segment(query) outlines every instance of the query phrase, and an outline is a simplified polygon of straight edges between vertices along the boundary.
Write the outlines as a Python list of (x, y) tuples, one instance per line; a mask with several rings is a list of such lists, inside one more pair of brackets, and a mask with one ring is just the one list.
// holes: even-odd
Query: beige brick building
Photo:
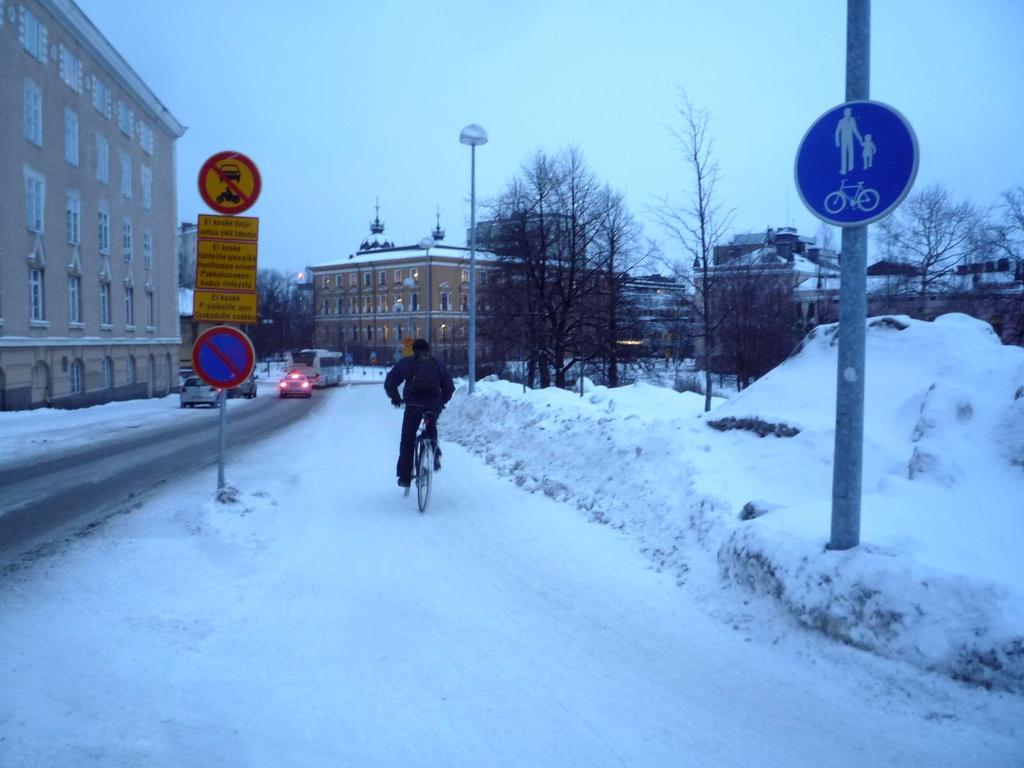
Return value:
[(44, 406), (77, 407), (108, 401), (166, 394), (176, 386), (179, 337), (177, 307), (175, 142), (186, 130), (71, 0), (0, 0), (0, 213), (0, 411)]
[[(402, 354), (403, 338), (427, 338), (436, 356), (447, 364), (454, 375), (464, 374), (467, 368), (470, 252), (468, 248), (436, 243), (427, 250), (418, 245), (396, 246), (383, 237), (384, 226), (377, 218), (371, 226), (371, 233), (356, 252), (338, 260), (310, 268), (314, 281), (314, 345), (319, 348), (349, 353), (356, 364), (390, 364)], [(478, 293), (486, 283), (488, 268), (495, 262), (492, 254), (476, 251)], [(487, 359), (487, 349), (478, 345), (478, 359)], [(444, 237), (439, 226), (434, 235)]]

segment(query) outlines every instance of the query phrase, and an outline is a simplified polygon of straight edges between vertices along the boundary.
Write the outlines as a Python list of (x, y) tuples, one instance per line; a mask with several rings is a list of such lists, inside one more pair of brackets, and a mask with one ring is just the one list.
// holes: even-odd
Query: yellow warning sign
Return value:
[(199, 240), (197, 244), (196, 287), (202, 289), (256, 291), (257, 253), (258, 247), (256, 243), (221, 241)]
[(255, 217), (229, 216), (222, 216), (206, 214), (199, 214), (198, 219), (198, 237), (205, 239), (222, 239), (251, 242), (257, 242), (259, 231), (259, 218)]
[(204, 322), (224, 322), (242, 324), (252, 324), (257, 322), (257, 293), (231, 293), (197, 289), (194, 292), (193, 315), (194, 320)]

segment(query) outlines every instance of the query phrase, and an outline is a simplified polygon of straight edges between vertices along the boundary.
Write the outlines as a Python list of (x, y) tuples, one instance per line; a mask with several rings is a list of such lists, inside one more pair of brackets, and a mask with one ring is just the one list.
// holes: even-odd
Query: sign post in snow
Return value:
[(867, 225), (887, 215), (903, 201), (913, 183), (918, 163), (918, 144), (909, 123), (891, 107), (869, 100), (870, 66), (870, 0), (847, 0), (846, 102), (823, 114), (806, 133), (797, 154), (795, 174), (801, 198), (814, 215), (831, 224), (842, 227), (835, 446), (834, 455), (830, 549), (845, 550), (859, 545), (862, 485), (866, 324), (867, 310), (866, 287)]
[(242, 383), (250, 376), (254, 368), (255, 356), (253, 345), (246, 335), (233, 327), (219, 326), (204, 331), (197, 339), (193, 347), (192, 356), (193, 368), (198, 376), (208, 384), (220, 388), (218, 395), (220, 411), (218, 447), (218, 492), (225, 488), (224, 460), (225, 456), (227, 408), (226, 400), (227, 390)]

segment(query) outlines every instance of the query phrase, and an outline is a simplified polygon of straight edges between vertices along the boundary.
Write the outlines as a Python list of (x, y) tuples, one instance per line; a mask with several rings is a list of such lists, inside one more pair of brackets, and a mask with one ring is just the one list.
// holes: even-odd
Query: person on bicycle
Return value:
[[(397, 464), (398, 486), (409, 487), (412, 474), (414, 444), (417, 430), (425, 412), (433, 412), (436, 416), (427, 423), (428, 436), (433, 440), (435, 447), (435, 471), (440, 469), (441, 454), (437, 437), (437, 420), (441, 411), (453, 395), (455, 388), (451, 377), (443, 364), (431, 356), (429, 343), (423, 338), (416, 340), (412, 346), (413, 354), (398, 361), (387, 374), (384, 384), (385, 390), (393, 405), (400, 407), (404, 402), (405, 410), (401, 433), (400, 450)], [(404, 383), (403, 396), (399, 396), (398, 387)]]

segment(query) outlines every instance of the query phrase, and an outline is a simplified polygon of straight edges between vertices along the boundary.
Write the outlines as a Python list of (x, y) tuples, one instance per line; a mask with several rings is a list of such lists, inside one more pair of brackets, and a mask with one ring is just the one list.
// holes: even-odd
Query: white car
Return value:
[(207, 384), (198, 377), (193, 376), (185, 379), (180, 390), (180, 408), (191, 407), (198, 405), (208, 405), (212, 407), (218, 407), (218, 397), (220, 390)]

